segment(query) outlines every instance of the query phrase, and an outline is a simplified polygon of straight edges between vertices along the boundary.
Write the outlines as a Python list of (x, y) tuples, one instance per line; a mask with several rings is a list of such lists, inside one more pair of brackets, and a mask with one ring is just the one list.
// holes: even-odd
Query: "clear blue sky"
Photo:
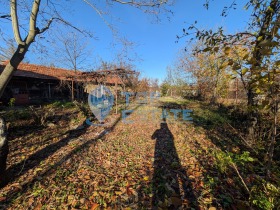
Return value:
[[(143, 76), (160, 79), (163, 80), (166, 74), (166, 67), (172, 64), (176, 57), (178, 50), (186, 47), (187, 38), (179, 40), (179, 43), (175, 43), (176, 39), (176, 35), (182, 35), (182, 29), (187, 27), (196, 20), (198, 21), (198, 26), (202, 28), (216, 28), (219, 26), (224, 26), (227, 32), (236, 32), (245, 28), (246, 24), (249, 20), (249, 12), (243, 9), (245, 3), (241, 0), (237, 0), (238, 10), (231, 10), (227, 17), (220, 17), (224, 5), (233, 2), (230, 0), (216, 0), (211, 3), (208, 11), (203, 6), (204, 0), (177, 0), (174, 6), (171, 8), (173, 15), (169, 14), (169, 19), (164, 15), (160, 15), (161, 21), (157, 23), (153, 17), (135, 8), (125, 5), (114, 4), (112, 7), (106, 8), (105, 4), (96, 5), (103, 11), (110, 11), (110, 15), (104, 15), (104, 18), (117, 29), (119, 37), (123, 37), (135, 43), (136, 47), (128, 53), (136, 53), (143, 60), (140, 62), (136, 62), (137, 70), (141, 71)], [(63, 13), (63, 17), (78, 27), (92, 31), (97, 39), (92, 39), (88, 40), (88, 47), (91, 51), (90, 59), (88, 65), (93, 66), (96, 59), (101, 58), (106, 61), (111, 61), (120, 50), (121, 46), (109, 28), (96, 12), (90, 7), (81, 1), (72, 1), (70, 8), (72, 12), (67, 11)], [(34, 45), (27, 57), (31, 64), (43, 62), (31, 54), (35, 47)], [(1, 29), (6, 28), (6, 32), (10, 31), (11, 27), (0, 22)], [(51, 28), (50, 33), (60, 25), (56, 24)], [(48, 37), (46, 33), (46, 39), (40, 41), (46, 44)], [(112, 43), (118, 44), (114, 47)], [(48, 62), (48, 59), (43, 61)]]

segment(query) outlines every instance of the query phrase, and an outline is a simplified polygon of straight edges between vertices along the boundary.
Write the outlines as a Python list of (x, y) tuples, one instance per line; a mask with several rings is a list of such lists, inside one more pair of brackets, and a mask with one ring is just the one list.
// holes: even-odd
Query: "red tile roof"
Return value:
[[(20, 63), (17, 69), (12, 76), (27, 77), (42, 79), (54, 79), (65, 80), (70, 76), (75, 76), (75, 72), (73, 70), (69, 70), (61, 68), (51, 67), (39, 65), (24, 63)], [(7, 61), (1, 65), (0, 66), (0, 72), (2, 72), (4, 68), (7, 63)], [(80, 73), (82, 72), (78, 71), (77, 70), (76, 75), (82, 74)]]
[[(41, 65), (25, 63), (20, 63), (17, 69), (12, 76), (25, 77), (41, 79), (45, 79), (64, 80), (71, 80), (71, 77), (80, 76), (85, 74), (85, 72), (70, 70), (65, 69), (61, 68), (51, 67)], [(108, 76), (106, 79), (106, 83), (114, 84), (117, 82), (118, 84), (122, 84), (122, 82), (120, 78), (116, 76)], [(9, 61), (6, 61), (1, 64), (0, 65), (0, 73), (3, 71), (8, 62)]]

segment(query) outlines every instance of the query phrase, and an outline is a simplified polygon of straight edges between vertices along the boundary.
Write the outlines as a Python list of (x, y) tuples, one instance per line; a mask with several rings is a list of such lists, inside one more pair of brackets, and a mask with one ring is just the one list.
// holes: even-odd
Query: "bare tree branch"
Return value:
[(36, 23), (37, 17), (39, 10), (40, 0), (34, 0), (31, 13), (30, 16), (30, 23), (29, 30), (32, 31), (32, 30), (35, 31), (36, 29)]
[(141, 2), (143, 3), (141, 3), (137, 1), (132, 0), (130, 1), (113, 0), (112, 0), (113, 2), (117, 2), (123, 4), (127, 4), (134, 5), (140, 7), (154, 7), (159, 6), (163, 4), (165, 4), (169, 1), (167, 0), (159, 1), (153, 2), (155, 1), (150, 1), (149, 3), (149, 1), (146, 3)]
[(99, 9), (97, 7), (87, 0), (82, 0), (96, 11), (96, 12), (108, 27), (113, 31), (114, 31), (113, 27), (109, 24), (103, 16), (103, 15)]
[(61, 18), (54, 17), (50, 19), (45, 27), (38, 31), (37, 34), (39, 34), (43, 33), (48, 29), (49, 29), (50, 26), (54, 20), (57, 20), (61, 22), (70, 27), (71, 27), (76, 30), (83, 34), (85, 33), (85, 32), (74, 26), (72, 24)]
[(11, 15), (1, 15), (0, 18), (6, 19), (10, 20)]
[(17, 10), (17, 0), (11, 0), (11, 11), (12, 25), (15, 38), (16, 42), (20, 45), (24, 45), (24, 43), (22, 39), (20, 34), (18, 21)]
[(50, 26), (54, 19), (55, 18), (51, 18), (48, 22), (46, 26), (39, 31), (38, 34), (44, 33), (47, 29), (49, 29)]
[(36, 27), (37, 18), (39, 10), (40, 0), (34, 0), (30, 16), (29, 27), (29, 31), (26, 41), (27, 44), (29, 44), (34, 41), (34, 39), (37, 33), (36, 30), (37, 30)]

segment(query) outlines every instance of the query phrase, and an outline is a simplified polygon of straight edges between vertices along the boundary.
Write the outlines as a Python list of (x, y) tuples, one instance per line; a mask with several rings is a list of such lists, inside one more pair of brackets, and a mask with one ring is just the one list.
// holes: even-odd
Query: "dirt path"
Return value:
[[(203, 129), (191, 124), (169, 118), (164, 122), (161, 118), (162, 111), (160, 107), (149, 105), (141, 105), (124, 120), (119, 121), (109, 133), (99, 138), (94, 138), (92, 134), (98, 135), (96, 130), (88, 130), (77, 138), (67, 142), (68, 147), (55, 151), (53, 155), (60, 161), (56, 161), (51, 158), (40, 167), (32, 168), (26, 175), (2, 190), (3, 208), (16, 209), (95, 209), (99, 208), (114, 209), (150, 209), (157, 207), (164, 209), (186, 209), (195, 208), (208, 209), (212, 203), (212, 196), (210, 187), (203, 182), (207, 172), (207, 164), (211, 163), (211, 158), (207, 156), (208, 149), (214, 146), (206, 137)], [(18, 194), (13, 193), (7, 194), (8, 189), (14, 189)], [(22, 188), (24, 181), (29, 183), (26, 188)], [(22, 180), (30, 177), (31, 180)], [(67, 155), (63, 155), (66, 149)], [(72, 150), (67, 151), (72, 146)]]

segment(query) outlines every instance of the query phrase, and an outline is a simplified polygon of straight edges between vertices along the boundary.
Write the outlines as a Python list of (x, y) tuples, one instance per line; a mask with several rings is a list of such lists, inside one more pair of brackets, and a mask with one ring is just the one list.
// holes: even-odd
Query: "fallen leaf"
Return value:
[(83, 177), (88, 180), (91, 179), (89, 175), (87, 175), (85, 176)]
[(0, 197), (0, 202), (7, 200), (6, 199), (6, 197)]
[(176, 197), (171, 197), (171, 201), (173, 205), (176, 209), (180, 206), (182, 205), (182, 200), (180, 198)]
[(143, 179), (144, 181), (148, 181), (149, 179), (148, 175), (147, 177), (146, 175)]
[(39, 205), (38, 203), (34, 209), (35, 210), (40, 210), (42, 208), (42, 204), (40, 202)]
[(91, 208), (89, 209), (93, 210), (97, 209), (99, 206), (99, 204), (95, 203), (91, 206)]
[(121, 195), (123, 193), (120, 191), (115, 191), (116, 196), (117, 195)]

